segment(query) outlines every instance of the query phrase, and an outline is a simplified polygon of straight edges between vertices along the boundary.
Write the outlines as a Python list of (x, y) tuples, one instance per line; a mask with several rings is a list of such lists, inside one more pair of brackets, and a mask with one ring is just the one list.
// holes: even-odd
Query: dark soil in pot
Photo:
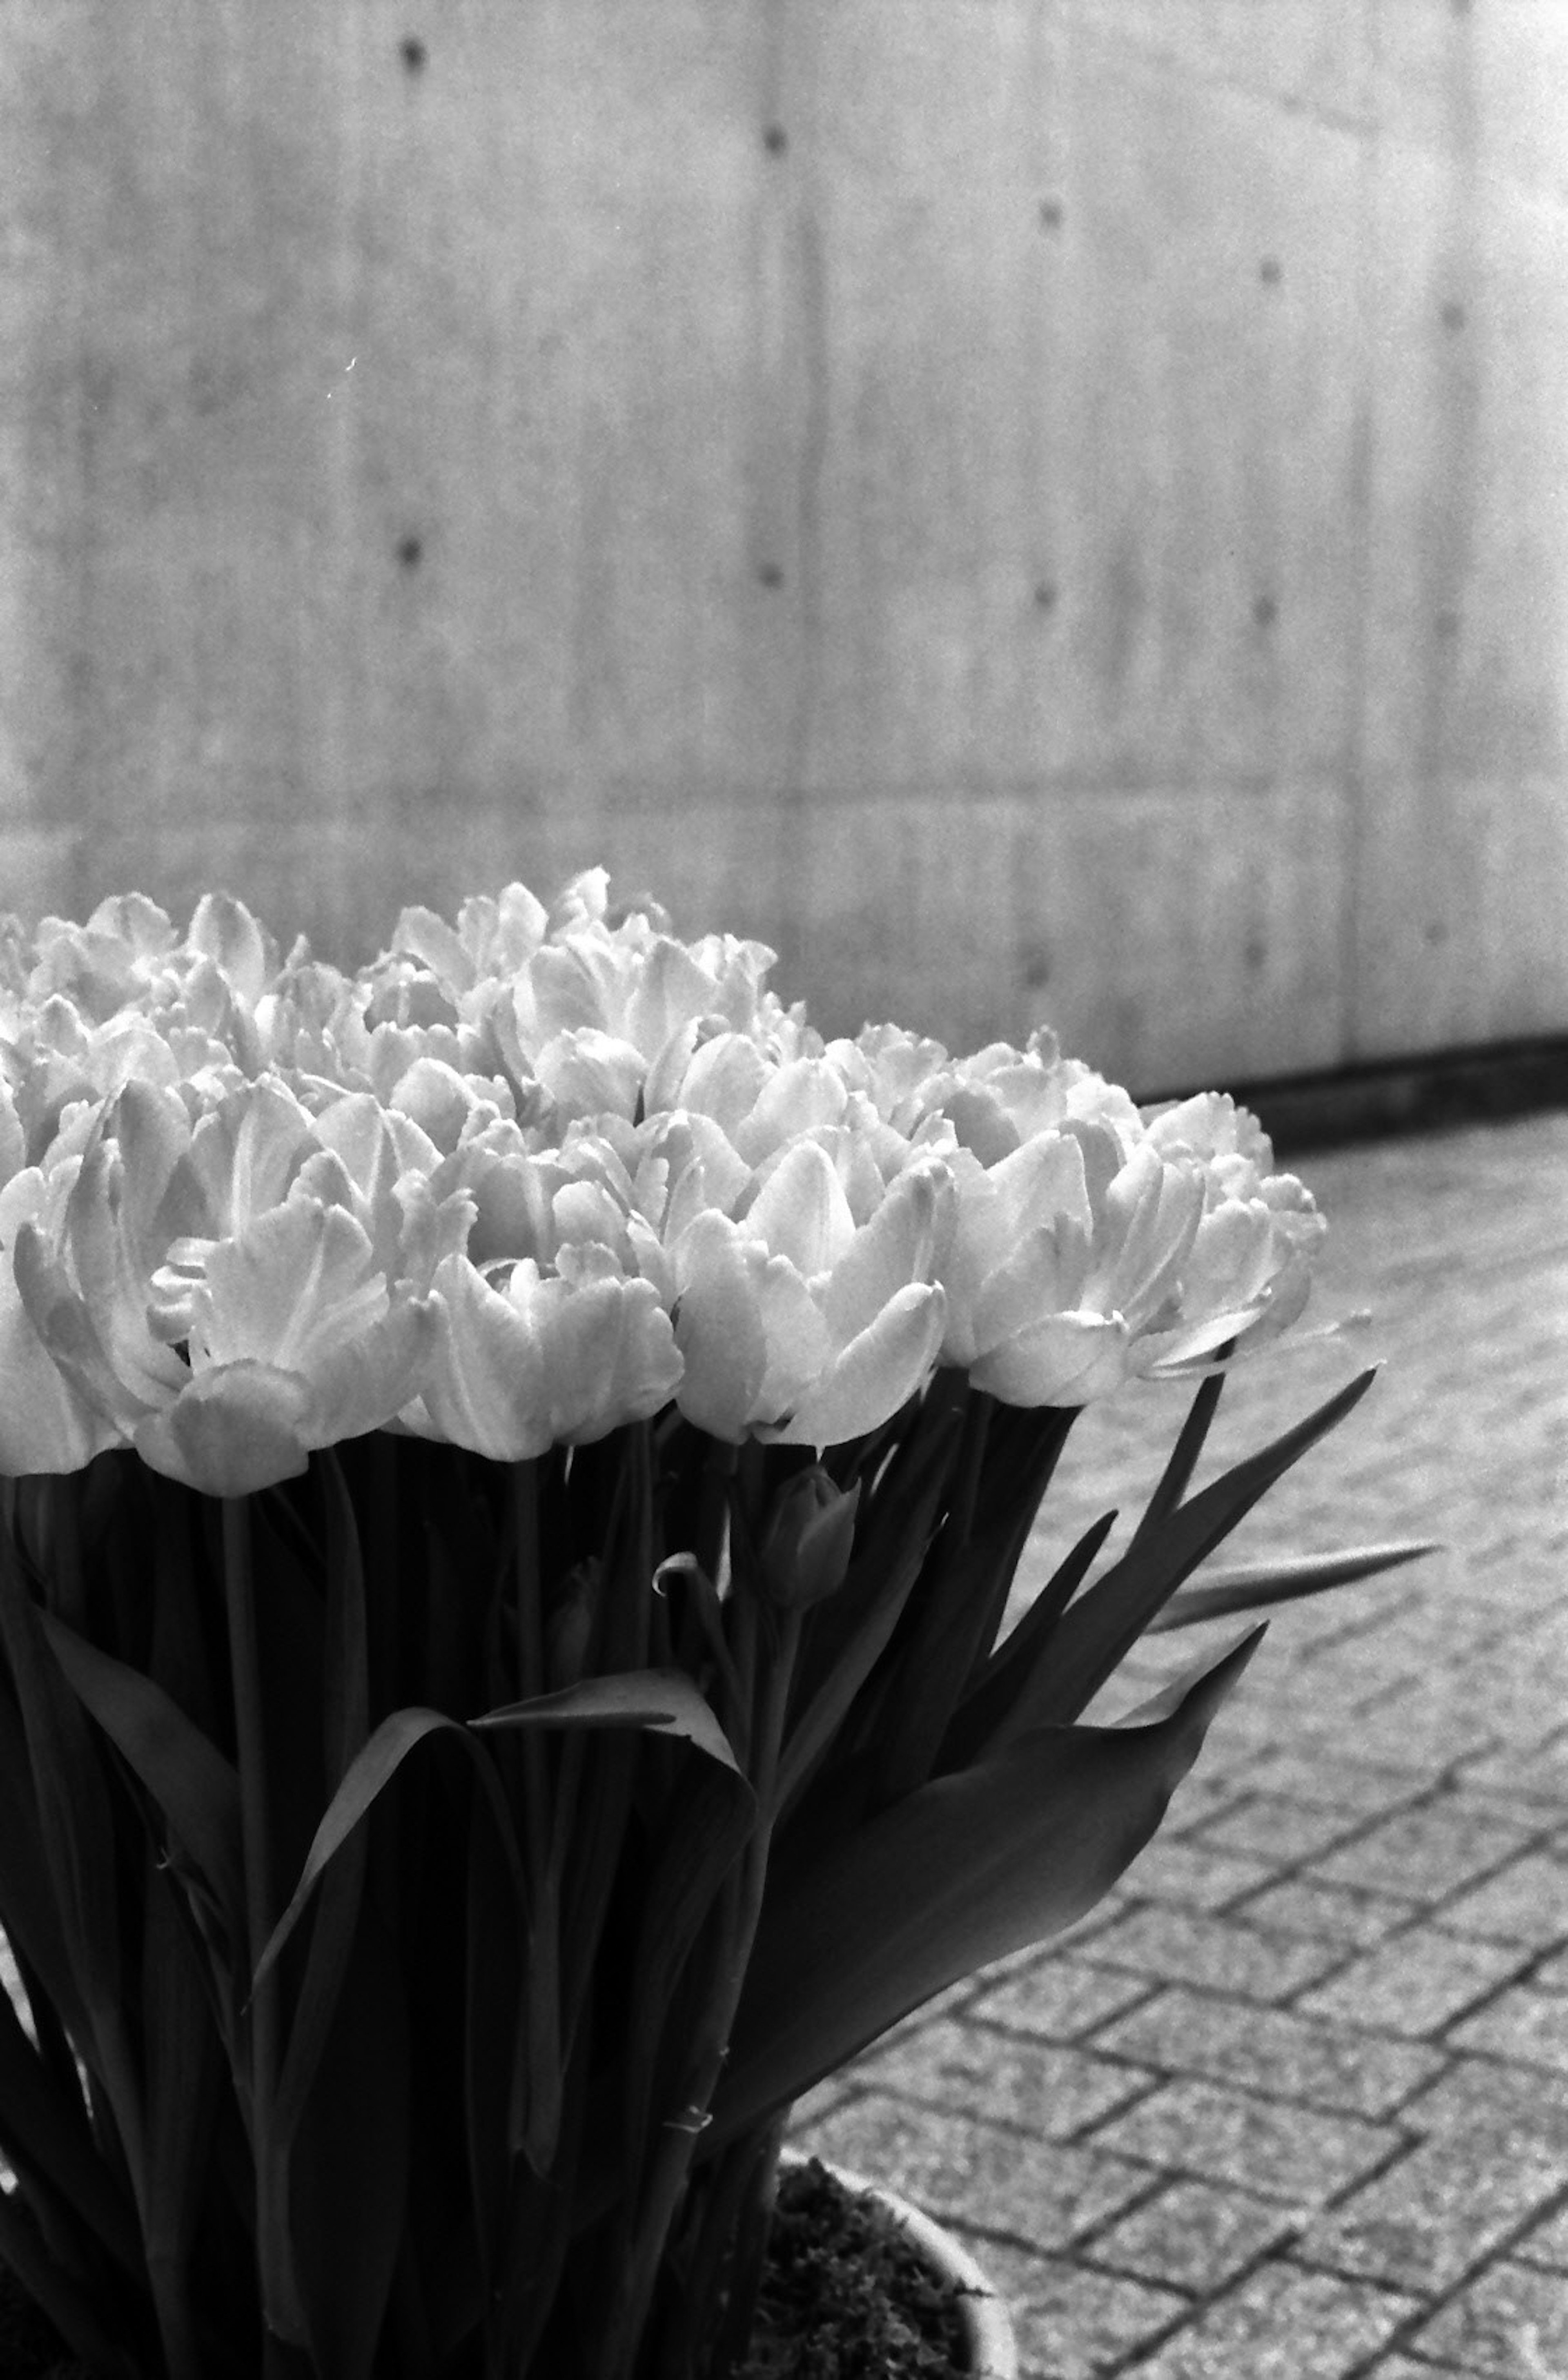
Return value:
[(957, 2289), (932, 2271), (891, 2216), (872, 2202), (854, 2195), (819, 2162), (783, 2168), (750, 2352), (736, 2380), (962, 2380), (967, 2369)]

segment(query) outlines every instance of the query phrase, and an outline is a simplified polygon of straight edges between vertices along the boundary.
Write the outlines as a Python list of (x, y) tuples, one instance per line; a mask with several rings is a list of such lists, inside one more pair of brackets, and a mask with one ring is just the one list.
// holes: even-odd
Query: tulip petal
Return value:
[(770, 1174), (745, 1218), (745, 1229), (765, 1242), (771, 1254), (786, 1258), (805, 1280), (810, 1281), (831, 1272), (849, 1250), (855, 1236), (854, 1218), (833, 1160), (815, 1141), (796, 1142)]
[(752, 1252), (755, 1288), (767, 1351), (767, 1369), (753, 1408), (753, 1420), (772, 1421), (792, 1411), (803, 1396), (820, 1381), (834, 1357), (834, 1341), (821, 1311), (804, 1280), (786, 1257), (766, 1257), (759, 1245)]
[(869, 1328), (849, 1343), (818, 1387), (808, 1393), (784, 1423), (758, 1433), (773, 1440), (824, 1449), (862, 1437), (880, 1427), (917, 1391), (934, 1366), (942, 1333), (945, 1308), (942, 1291), (934, 1285), (912, 1284), (897, 1293)]
[(170, 1406), (142, 1422), (135, 1432), (135, 1448), (151, 1468), (209, 1495), (229, 1498), (247, 1494), (306, 1472), (309, 1453), (303, 1427), (311, 1402), (310, 1384), (300, 1376), (262, 1362), (246, 1360), (218, 1366), (196, 1376)]
[(311, 1371), (313, 1352), (326, 1353), (345, 1337), (365, 1328), (387, 1306), (387, 1281), (371, 1265), (371, 1243), (363, 1229), (345, 1208), (298, 1196), (255, 1220), (240, 1235), (215, 1247), (208, 1257), (205, 1280), (192, 1298), (192, 1342), (208, 1366), (253, 1358), (288, 1370)]
[(1017, 1406), (1079, 1405), (1109, 1395), (1125, 1378), (1130, 1331), (1122, 1317), (1074, 1312), (1052, 1315), (1003, 1342), (978, 1361), (970, 1372), (971, 1385)]
[(866, 1329), (899, 1291), (913, 1282), (929, 1281), (936, 1253), (938, 1218), (953, 1194), (947, 1173), (926, 1167), (904, 1172), (894, 1180), (881, 1204), (857, 1233), (834, 1269), (823, 1303), (823, 1311), (836, 1342), (844, 1346)]
[(312, 1446), (335, 1444), (383, 1427), (419, 1392), (442, 1327), (441, 1307), (430, 1298), (400, 1298), (362, 1330), (335, 1339), (313, 1354), (309, 1375), (313, 1395), (308, 1442)]
[(717, 1438), (732, 1443), (744, 1437), (767, 1370), (768, 1349), (752, 1274), (739, 1230), (712, 1209), (697, 1216), (675, 1246), (679, 1299), (675, 1338), (686, 1368), (675, 1399), (687, 1418)]
[(77, 1471), (105, 1449), (120, 1441), (120, 1431), (85, 1400), (52, 1360), (23, 1305), (8, 1263), (0, 1257), (0, 1378), (5, 1383), (5, 1396), (0, 1401), (0, 1475), (11, 1477)]
[(204, 954), (214, 963), (247, 1006), (253, 1009), (266, 987), (269, 970), (265, 936), (259, 923), (240, 901), (225, 892), (210, 892), (201, 897), (192, 917), (186, 939), (188, 949)]
[(451, 1254), (435, 1271), (433, 1302), (441, 1318), (425, 1371), (422, 1400), (439, 1436), (494, 1461), (517, 1461), (545, 1452), (552, 1439), (541, 1350), (537, 1333), (511, 1298), (492, 1288), (464, 1255)]

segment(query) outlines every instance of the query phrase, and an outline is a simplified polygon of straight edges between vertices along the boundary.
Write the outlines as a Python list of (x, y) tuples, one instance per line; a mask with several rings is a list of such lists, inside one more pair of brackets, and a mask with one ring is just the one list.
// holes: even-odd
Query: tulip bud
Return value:
[(850, 1560), (860, 1483), (846, 1492), (840, 1490), (824, 1469), (815, 1464), (790, 1478), (775, 1496), (761, 1537), (759, 1564), (762, 1595), (778, 1609), (801, 1609), (822, 1600), (841, 1586)]

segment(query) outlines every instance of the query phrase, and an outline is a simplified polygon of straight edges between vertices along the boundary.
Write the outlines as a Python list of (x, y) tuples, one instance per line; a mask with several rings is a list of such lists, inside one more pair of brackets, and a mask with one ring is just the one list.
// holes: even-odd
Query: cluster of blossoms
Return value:
[(65, 1472), (127, 1443), (156, 1469), (213, 1494), (238, 1495), (303, 1470), (310, 1450), (382, 1427), (441, 1439), (505, 1461), (593, 1439), (671, 1403), (712, 1436), (833, 1446), (880, 1427), (944, 1364), (1010, 1404), (1083, 1405), (1132, 1377), (1181, 1374), (1284, 1327), (1304, 1304), (1321, 1219), (1248, 1114), (1215, 1093), (1149, 1112), (1044, 1037), (962, 1058), (890, 1026), (827, 1042), (764, 985), (772, 953), (727, 935), (681, 942), (653, 909), (615, 917), (602, 871), (588, 872), (548, 910), (520, 885), (466, 904), (454, 926), (419, 908), (404, 912), (388, 952), (352, 978), (313, 961), (301, 942), (284, 963), (254, 918), (226, 895), (203, 898), (182, 940), (161, 909), (135, 895), (104, 903), (87, 923), (0, 928), (0, 1474)]

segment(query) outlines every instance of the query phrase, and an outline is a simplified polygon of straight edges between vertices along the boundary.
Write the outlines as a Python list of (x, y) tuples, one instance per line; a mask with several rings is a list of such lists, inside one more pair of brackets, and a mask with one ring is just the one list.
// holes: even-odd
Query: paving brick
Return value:
[(887, 2183), (938, 2217), (1007, 2235), (1040, 2252), (1066, 2250), (1078, 2236), (1149, 2191), (1150, 2177), (1146, 2168), (1106, 2149), (1049, 2142), (963, 2116), (942, 2116), (874, 2092), (792, 2137), (793, 2145)]
[(1277, 2097), (1374, 2118), (1386, 2115), (1444, 2068), (1441, 2054), (1409, 2042), (1374, 2039), (1286, 2012), (1173, 1986), (1100, 2030), (1095, 2039), (1096, 2050), (1129, 2058), (1142, 2067), (1201, 2075)]
[(1367, 1888), (1428, 1902), (1455, 1893), (1461, 1886), (1496, 1868), (1521, 1848), (1526, 1831), (1494, 1813), (1455, 1796), (1444, 1796), (1399, 1813), (1313, 1864), (1311, 1872), (1323, 1881)]
[(1233, 2277), (1293, 2231), (1294, 2216), (1286, 2208), (1232, 2189), (1185, 2177), (1170, 2182), (1153, 2196), (1093, 2236), (1078, 2252), (1098, 2265), (1204, 2296), (1224, 2288)]
[(1362, 1818), (1378, 1818), (1431, 1793), (1432, 1772), (1428, 1767), (1353, 1759), (1340, 1732), (1328, 1736), (1314, 1728), (1293, 1728), (1288, 1741), (1261, 1753), (1234, 1777), (1234, 1785), (1312, 1803), (1314, 1809), (1341, 1809)]
[(829, 2077), (794, 2102), (791, 2112), (791, 2123), (803, 2129), (808, 2128), (840, 2107), (852, 2102), (864, 2095), (851, 2070)]
[(1325, 1982), (1303, 1993), (1295, 2004), (1299, 2013), (1346, 2022), (1367, 2030), (1394, 2033), (1414, 2038), (1431, 2036), (1524, 1968), (1527, 1955), (1517, 1945), (1501, 1945), (1448, 1935), (1435, 1925), (1416, 1925), (1352, 1961)]
[(1192, 1913), (1173, 1908), (1131, 1909), (1097, 1933), (1084, 1947), (1083, 1957), (1093, 1962), (1130, 1969), (1160, 1979), (1205, 1984), (1265, 2001), (1283, 2000), (1343, 1961), (1342, 1945), (1326, 1947), (1296, 1936), (1266, 1933), (1223, 1915)]
[(1270, 2264), (1261, 2266), (1152, 2353), (1128, 2367), (1141, 2380), (1347, 2380), (1416, 2309), (1414, 2300), (1367, 2285)]
[(1568, 2206), (1540, 2223), (1515, 2244), (1513, 2252), (1520, 2261), (1541, 2265), (1568, 2276)]
[(1414, 2098), (1401, 2115), (1405, 2128), (1423, 2136), (1457, 2131), (1477, 2136), (1492, 2126), (1504, 2126), (1551, 2144), (1568, 2161), (1568, 2079), (1550, 2070), (1513, 2065), (1485, 2057), (1456, 2055), (1448, 2071)]
[(987, 2023), (1049, 2040), (1071, 2042), (1149, 1996), (1156, 1986), (1146, 1977), (1085, 1965), (1065, 1957), (1047, 1955), (984, 1989), (969, 2003), (966, 2013)]
[(1184, 2077), (1161, 2086), (1129, 2108), (1097, 2127), (1089, 2137), (1095, 2145), (1165, 2168), (1234, 2186), (1301, 2208), (1318, 2206), (1380, 2166), (1400, 2146), (1403, 2136), (1394, 2126), (1300, 2107)]
[(1240, 1797), (1237, 1786), (1229, 1774), (1219, 1775), (1207, 1766), (1190, 1773), (1178, 1787), (1159, 1840), (1162, 1841), (1188, 1835), (1234, 1805)]
[(857, 2061), (854, 2071), (858, 2081), (941, 2109), (1015, 2124), (1048, 2139), (1064, 2140), (1148, 2088), (1156, 2078), (1080, 2050), (994, 2032), (979, 2023), (938, 2021)]
[(1521, 1854), (1482, 1883), (1443, 1904), (1440, 1922), (1446, 1930), (1526, 1944), (1544, 1949), (1568, 1942), (1568, 1864), (1538, 1851)]
[[(1282, 1614), (1151, 1848), (1101, 1908), (1051, 1950), (1021, 1953), (945, 1995), (889, 2041), (900, 2091), (872, 2089), (864, 2060), (807, 2108), (831, 2154), (895, 2182), (954, 2224), (998, 2234), (979, 2252), (1017, 2303), (1028, 2380), (1568, 2380), (1568, 2352), (1548, 2333), (1522, 2362), (1535, 2291), (1568, 2301), (1568, 2075), (1550, 2046), (1568, 2020), (1568, 1894), (1552, 1888), (1568, 1865), (1568, 1501), (1552, 1501), (1568, 1442), (1567, 1269), (1568, 1114), (1330, 1155), (1320, 1165), (1331, 1248), (1319, 1312), (1372, 1305), (1388, 1366), (1367, 1402), (1243, 1524), (1224, 1556), (1241, 1561), (1381, 1536), (1441, 1536), (1450, 1550), (1384, 1580)], [(1189, 1398), (1150, 1386), (1083, 1415), (1029, 1553), (1040, 1576), (1100, 1511), (1139, 1512)], [(1358, 1353), (1325, 1343), (1287, 1363), (1242, 1367), (1226, 1390), (1197, 1485), (1295, 1421), (1344, 1380)], [(1112, 2068), (1140, 2090), (1054, 2146), (1018, 2116), (1068, 2122)], [(1185, 1653), (1156, 1639), (1105, 1699), (1122, 1710)], [(918, 2045), (945, 2020), (951, 2054)], [(980, 2070), (1021, 2050), (1044, 2061)]]
[(1511, 2260), (1493, 2266), (1410, 2336), (1407, 2345), (1416, 2357), (1428, 2351), (1448, 2357), (1474, 2380), (1562, 2380), (1568, 2368), (1568, 2296), (1558, 2276)]
[(1568, 2011), (1560, 1994), (1515, 1988), (1452, 2029), (1449, 2038), (1455, 2046), (1552, 2068), (1568, 2076)]
[(1008, 2298), (1027, 2380), (1098, 2380), (1141, 2346), (1159, 2338), (1187, 2307), (1188, 2301), (1167, 2289), (1027, 2252), (1010, 2244), (971, 2236), (966, 2241), (992, 2281)]
[(1465, 1790), (1507, 1796), (1513, 1804), (1538, 1804), (1546, 1812), (1568, 1811), (1568, 1752), (1556, 1738), (1548, 1744), (1510, 1742), (1464, 1762), (1462, 1774)]
[(1275, 1869), (1310, 1860), (1365, 1824), (1365, 1817), (1343, 1810), (1262, 1792), (1251, 1795), (1207, 1823), (1196, 1840), (1205, 1847), (1246, 1854), (1266, 1862)]
[(1231, 1912), (1262, 1930), (1300, 1935), (1315, 1941), (1339, 1941), (1356, 1948), (1371, 1948), (1412, 1923), (1410, 1903), (1382, 1894), (1323, 1884), (1305, 1876), (1292, 1875), (1266, 1886), (1234, 1905)]
[(1333, 2208), (1315, 2216), (1292, 2253), (1301, 2262), (1430, 2293), (1446, 2289), (1472, 2270), (1535, 2210), (1550, 2203), (1563, 2187), (1564, 2172), (1560, 2154), (1547, 2143), (1497, 2125), (1421, 2141), (1402, 2159), (1361, 2186)]
[(1269, 1862), (1210, 1846), (1205, 1836), (1167, 1838), (1162, 1833), (1138, 1856), (1107, 1906), (1112, 1911), (1148, 1900), (1204, 1910), (1223, 1908), (1267, 1882), (1274, 1872)]
[(1425, 2358), (1417, 2362), (1396, 2350), (1390, 2355), (1379, 2357), (1374, 2362), (1357, 2370), (1365, 2369), (1367, 2380), (1443, 2380), (1443, 2375), (1459, 2374), (1460, 2367), (1452, 2363)]
[(1343, 1740), (1353, 1755), (1364, 1760), (1419, 1767), (1429, 1779), (1440, 1776), (1457, 1762), (1496, 1752), (1500, 1724), (1491, 1718), (1480, 1716), (1466, 1705), (1461, 1689), (1441, 1683), (1428, 1692), (1404, 1691), (1360, 1708), (1342, 1723)]
[(1558, 1994), (1568, 1993), (1568, 1949), (1553, 1954), (1532, 1970), (1529, 1980), (1535, 1988)]

